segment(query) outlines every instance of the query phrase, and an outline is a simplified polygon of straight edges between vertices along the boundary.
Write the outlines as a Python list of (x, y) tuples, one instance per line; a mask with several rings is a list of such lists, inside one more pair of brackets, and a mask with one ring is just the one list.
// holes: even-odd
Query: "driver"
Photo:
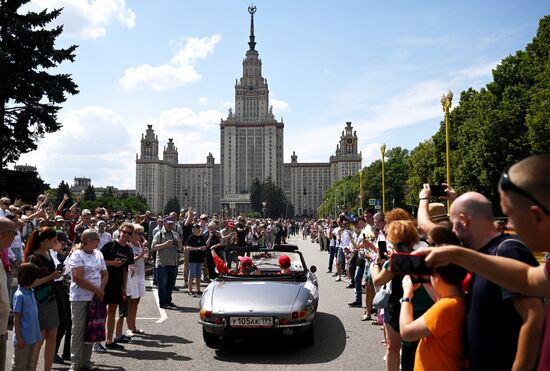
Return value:
[(251, 258), (247, 256), (238, 256), (239, 263), (237, 268), (237, 272), (232, 272), (218, 255), (215, 249), (212, 246), (211, 251), (216, 268), (220, 274), (225, 274), (248, 275), (261, 275), (261, 271), (254, 265)]

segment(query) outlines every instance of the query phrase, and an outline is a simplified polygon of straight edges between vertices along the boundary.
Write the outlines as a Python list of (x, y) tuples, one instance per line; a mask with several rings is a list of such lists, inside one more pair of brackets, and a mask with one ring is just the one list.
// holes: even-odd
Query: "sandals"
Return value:
[(361, 317), (361, 321), (368, 321), (372, 320), (371, 315), (365, 314)]
[(135, 334), (145, 334), (145, 331), (143, 329), (139, 329), (137, 328), (131, 331)]

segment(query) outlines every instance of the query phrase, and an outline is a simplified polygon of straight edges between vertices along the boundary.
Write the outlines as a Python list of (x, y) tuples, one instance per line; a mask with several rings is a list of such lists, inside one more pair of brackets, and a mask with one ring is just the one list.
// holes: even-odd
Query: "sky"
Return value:
[[(345, 123), (350, 121), (357, 132), (364, 166), (380, 157), (380, 147), (384, 142), (388, 149), (399, 146), (410, 150), (436, 132), (443, 117), (440, 99), (450, 88), (454, 93), (453, 107), (458, 103), (460, 92), (471, 87), (477, 90), (492, 80), (491, 70), (505, 57), (525, 47), (535, 35), (539, 20), (549, 12), (547, 1), (404, 1), (257, 0), (255, 19), (256, 48), (262, 60), (262, 74), (268, 81), (274, 114), (285, 122), (284, 159), (288, 163), (294, 150), (300, 162), (326, 162), (334, 152)], [(209, 151), (219, 164), (219, 123), (234, 106), (234, 83), (242, 74), (242, 64), (248, 45), (250, 15), (247, 10), (251, 2), (242, 0), (33, 0), (21, 11), (64, 8), (56, 23), (64, 25), (64, 32), (57, 42), (58, 48), (77, 44), (75, 63), (65, 62), (51, 72), (71, 74), (81, 93), (68, 97), (58, 116), (64, 128), (41, 139), (37, 150), (23, 155), (17, 163), (36, 166), (41, 177), (54, 188), (63, 180), (72, 185), (74, 177), (89, 177), (95, 187), (112, 185), (120, 189), (135, 189), (135, 158), (140, 149), (140, 138), (151, 123), (160, 141), (159, 152), (171, 137), (179, 150), (179, 163), (205, 163)]]

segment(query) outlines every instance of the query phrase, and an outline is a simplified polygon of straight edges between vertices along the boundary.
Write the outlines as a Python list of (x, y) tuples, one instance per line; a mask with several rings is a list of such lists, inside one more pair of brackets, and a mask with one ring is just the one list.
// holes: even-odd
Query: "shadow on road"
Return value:
[(113, 351), (112, 354), (118, 357), (125, 357), (138, 360), (168, 360), (166, 359), (181, 361), (188, 361), (192, 358), (180, 355), (174, 352), (167, 352), (159, 350), (163, 348), (170, 347), (174, 344), (188, 344), (193, 342), (182, 337), (176, 336), (157, 334), (152, 334), (150, 335), (145, 335), (142, 337), (134, 337), (132, 340), (132, 344), (139, 345), (150, 349), (152, 350), (145, 350), (141, 349), (129, 350), (125, 349), (120, 351)]
[(315, 332), (315, 344), (311, 347), (305, 347), (294, 341), (288, 341), (286, 337), (266, 337), (246, 339), (235, 343), (230, 343), (224, 348), (216, 350), (216, 359), (227, 362), (249, 364), (312, 364), (329, 362), (340, 356), (344, 351), (346, 344), (346, 332), (342, 323), (338, 317), (327, 313), (317, 313)]

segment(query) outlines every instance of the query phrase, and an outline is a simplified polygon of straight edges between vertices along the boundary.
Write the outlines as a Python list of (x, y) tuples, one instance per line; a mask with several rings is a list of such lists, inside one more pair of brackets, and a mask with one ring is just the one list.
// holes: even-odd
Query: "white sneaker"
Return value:
[(342, 281), (340, 276), (339, 276), (334, 280), (337, 282), (338, 282)]

